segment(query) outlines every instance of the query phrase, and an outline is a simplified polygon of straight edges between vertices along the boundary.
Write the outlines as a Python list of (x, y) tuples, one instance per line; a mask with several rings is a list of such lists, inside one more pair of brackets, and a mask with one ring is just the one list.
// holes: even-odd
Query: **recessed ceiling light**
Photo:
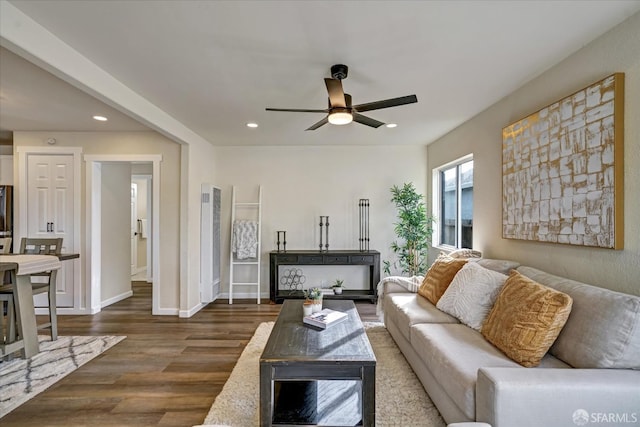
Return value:
[(250, 128), (257, 128), (258, 126), (258, 124), (256, 123), (250, 122), (252, 123), (247, 123), (246, 126)]
[(393, 123), (386, 124), (386, 127), (389, 128), (393, 128), (397, 127), (397, 124)]
[(94, 115), (93, 118), (94, 120), (101, 121), (107, 121), (108, 119), (106, 117), (97, 115)]

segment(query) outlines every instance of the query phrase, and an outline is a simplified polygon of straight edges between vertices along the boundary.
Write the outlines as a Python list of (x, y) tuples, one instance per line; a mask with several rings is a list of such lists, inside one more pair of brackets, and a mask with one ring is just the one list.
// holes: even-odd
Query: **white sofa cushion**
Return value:
[[(430, 372), (443, 387), (451, 399), (456, 402), (462, 412), (471, 419), (476, 419), (475, 406), (475, 393), (478, 370), (483, 367), (511, 367), (515, 369), (526, 369), (510, 359), (494, 346), (487, 342), (480, 333), (462, 324), (416, 324), (411, 329), (411, 342), (416, 352), (423, 357)], [(547, 354), (541, 363), (539, 367), (550, 368), (570, 368), (567, 364)]]
[(499, 293), (507, 278), (504, 274), (485, 268), (476, 263), (468, 263), (458, 272), (437, 304), (437, 308), (457, 318), (462, 323), (480, 332), (480, 330)]
[(512, 269), (516, 269), (521, 264), (515, 261), (499, 259), (479, 258), (471, 258), (467, 261), (471, 262), (475, 262), (485, 268), (502, 273), (503, 274), (508, 275)]
[(573, 298), (572, 311), (564, 327), (549, 352), (576, 368), (603, 368), (640, 369), (640, 297), (621, 293), (589, 285), (547, 273), (531, 267), (521, 267), (516, 269), (522, 274), (542, 284), (567, 294)]
[(385, 321), (390, 320), (394, 322), (406, 339), (410, 341), (410, 329), (412, 325), (420, 323), (459, 323), (459, 321), (454, 317), (437, 309), (434, 305), (425, 298), (419, 295), (412, 293), (407, 293), (403, 294), (397, 293), (385, 295), (384, 303), (385, 309)]

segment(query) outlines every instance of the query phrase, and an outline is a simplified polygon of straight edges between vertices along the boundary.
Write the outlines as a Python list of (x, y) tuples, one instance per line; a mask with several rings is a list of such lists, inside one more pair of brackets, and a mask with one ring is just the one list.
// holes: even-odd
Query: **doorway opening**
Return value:
[(152, 254), (150, 230), (149, 226), (152, 215), (152, 164), (148, 163), (144, 164), (132, 164), (131, 187), (131, 219), (130, 223), (131, 227), (130, 233), (131, 245), (131, 281), (140, 282), (152, 283), (152, 261), (151, 256)]
[[(133, 295), (132, 273), (138, 274), (143, 271), (145, 281), (151, 285), (152, 314), (161, 314), (159, 292), (161, 281), (159, 273), (159, 197), (160, 165), (162, 155), (87, 155), (87, 192), (88, 220), (90, 255), (87, 260), (87, 275), (90, 279), (90, 290), (91, 312), (96, 313), (104, 307), (129, 297)], [(147, 189), (144, 199), (137, 197), (144, 185)], [(136, 203), (134, 208), (132, 184), (136, 183)], [(138, 210), (139, 204), (147, 204), (144, 213)], [(136, 250), (134, 260), (133, 245), (144, 254)], [(130, 208), (125, 208), (124, 204), (130, 204)]]

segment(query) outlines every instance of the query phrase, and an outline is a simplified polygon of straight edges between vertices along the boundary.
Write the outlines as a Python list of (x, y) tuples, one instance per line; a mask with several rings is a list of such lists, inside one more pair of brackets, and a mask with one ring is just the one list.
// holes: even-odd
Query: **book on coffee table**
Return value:
[(325, 329), (338, 323), (344, 320), (348, 317), (348, 313), (346, 313), (326, 308), (308, 316), (303, 317), (303, 323), (313, 326), (318, 328)]

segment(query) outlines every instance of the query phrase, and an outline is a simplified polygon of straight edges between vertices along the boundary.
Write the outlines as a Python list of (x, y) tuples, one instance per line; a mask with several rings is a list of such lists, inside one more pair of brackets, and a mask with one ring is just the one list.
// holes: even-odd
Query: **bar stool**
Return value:
[(11, 237), (6, 237), (4, 238), (0, 238), (0, 254), (9, 254), (10, 252), (11, 245), (12, 239)]
[[(0, 338), (4, 344), (15, 341), (15, 322), (11, 321), (15, 317), (13, 301), (13, 293), (10, 286), (5, 285), (5, 282), (9, 282), (9, 271), (0, 273)], [(5, 238), (0, 238), (0, 254), (9, 254), (11, 245), (12, 238), (9, 237)], [(6, 323), (5, 320), (5, 314), (6, 316)]]
[(0, 312), (0, 345), (6, 345), (16, 341), (16, 320), (13, 290), (11, 284), (6, 284), (4, 278), (7, 277), (10, 281), (15, 278), (15, 271), (2, 271), (0, 275), (0, 301), (1, 305)]
[[(38, 329), (50, 329), (52, 342), (57, 339), (57, 320), (56, 283), (57, 271), (54, 270), (49, 272), (34, 274), (30, 277), (47, 277), (47, 281), (43, 282), (32, 282), (32, 291), (34, 296), (43, 293), (48, 293), (49, 322), (38, 325)], [(63, 238), (22, 238), (20, 248), (20, 254), (59, 255), (61, 254)]]

